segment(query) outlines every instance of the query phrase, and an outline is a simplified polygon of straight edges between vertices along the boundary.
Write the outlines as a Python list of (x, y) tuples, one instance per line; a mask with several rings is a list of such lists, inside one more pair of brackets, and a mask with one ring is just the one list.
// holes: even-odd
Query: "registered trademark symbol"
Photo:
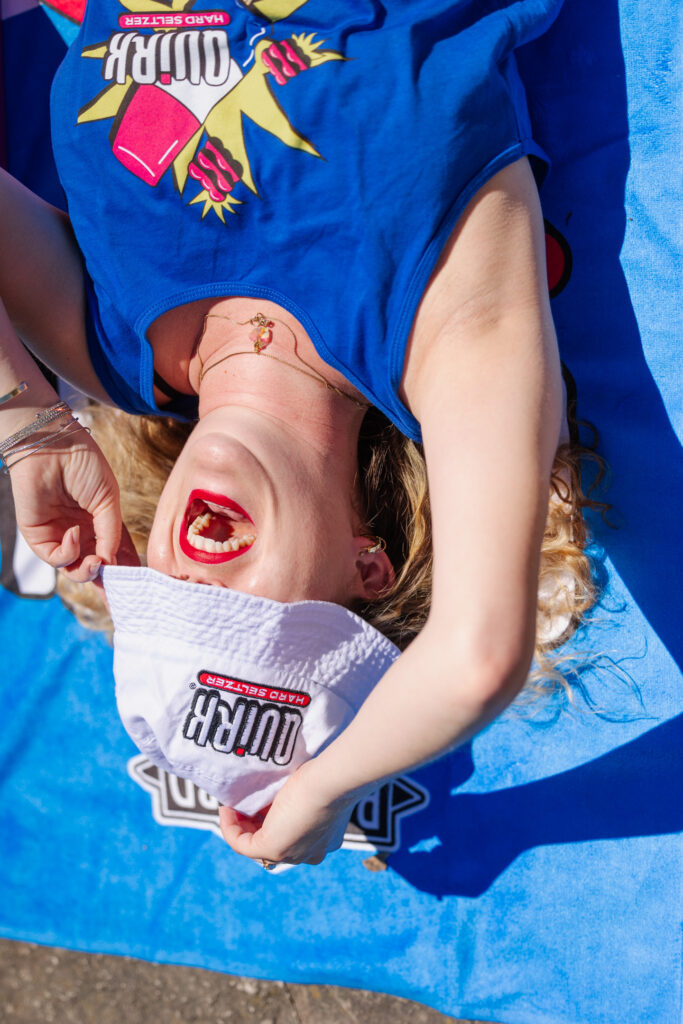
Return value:
[(197, 688), (196, 687), (197, 684), (194, 682), (192, 682), (189, 684), (191, 689)]

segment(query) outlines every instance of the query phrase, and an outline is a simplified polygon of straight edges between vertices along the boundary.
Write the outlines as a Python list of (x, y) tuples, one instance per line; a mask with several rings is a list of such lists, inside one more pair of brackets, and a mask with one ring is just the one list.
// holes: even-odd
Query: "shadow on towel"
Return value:
[[(533, 847), (675, 833), (683, 829), (683, 795), (680, 785), (681, 751), (683, 747), (683, 715), (679, 715), (600, 757), (578, 767), (527, 784), (485, 793), (438, 793), (431, 785), (433, 814), (416, 815), (404, 822), (402, 847), (390, 857), (389, 867), (419, 889), (438, 896), (453, 895), (475, 897), (485, 892), (515, 859)], [(460, 785), (473, 770), (469, 747), (457, 759), (462, 776), (455, 781)], [(434, 838), (420, 850), (420, 839), (434, 831)], [(449, 835), (444, 834), (444, 822), (449, 824)]]

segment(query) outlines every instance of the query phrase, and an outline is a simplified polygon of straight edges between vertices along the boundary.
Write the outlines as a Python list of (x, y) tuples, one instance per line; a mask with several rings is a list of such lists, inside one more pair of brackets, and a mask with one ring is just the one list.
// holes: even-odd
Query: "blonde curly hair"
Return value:
[[(395, 582), (376, 602), (354, 604), (353, 609), (402, 649), (419, 633), (429, 614), (433, 565), (430, 510), (426, 466), (421, 446), (406, 437), (373, 407), (365, 416), (359, 443), (359, 467), (360, 513), (369, 532), (385, 538), (388, 555), (396, 571)], [(583, 493), (581, 482), (581, 464), (588, 457), (599, 458), (574, 439), (559, 448), (553, 464), (546, 525), (541, 549), (535, 654), (536, 672), (566, 688), (564, 675), (549, 653), (570, 638), (596, 599), (593, 567), (587, 548), (589, 538), (583, 512), (586, 507), (604, 509), (608, 506)], [(94, 404), (88, 409), (92, 433), (111, 465), (120, 485), (122, 515), (142, 562), (161, 490), (193, 426), (163, 417), (131, 416), (121, 411)], [(83, 625), (111, 633), (112, 624), (100, 593), (93, 586), (74, 584), (60, 576), (57, 592)]]
[[(403, 650), (422, 628), (429, 614), (433, 566), (430, 510), (426, 466), (421, 447), (404, 436), (374, 409), (361, 439), (359, 458), (365, 509), (373, 512), (366, 517), (370, 531), (387, 539), (387, 551), (396, 571), (395, 584), (376, 601), (353, 608)], [(602, 460), (589, 448), (581, 444), (576, 438), (558, 448), (552, 468), (547, 517), (541, 550), (537, 610), (535, 660), (538, 666), (553, 672), (546, 654), (564, 643), (575, 631), (596, 600), (595, 574), (588, 551), (589, 535), (583, 513), (586, 507), (603, 511), (609, 506), (582, 492), (581, 465), (590, 459), (598, 465), (598, 484), (603, 474)]]

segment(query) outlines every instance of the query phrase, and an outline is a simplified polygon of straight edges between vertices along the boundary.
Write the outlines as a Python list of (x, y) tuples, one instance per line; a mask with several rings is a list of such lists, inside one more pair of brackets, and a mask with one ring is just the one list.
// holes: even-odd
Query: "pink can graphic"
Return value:
[(185, 106), (170, 94), (154, 86), (138, 86), (119, 124), (112, 147), (115, 156), (127, 169), (150, 185), (155, 186), (170, 165), (201, 124), (197, 117)]
[(128, 170), (147, 184), (155, 186), (192, 137), (201, 127), (212, 108), (234, 88), (243, 76), (240, 67), (230, 57), (226, 32), (222, 30), (189, 30), (145, 37), (136, 33), (121, 33), (122, 43), (114, 37), (112, 48), (119, 62), (106, 77), (120, 81), (123, 74), (132, 77), (136, 87), (115, 129), (112, 147), (114, 155)]

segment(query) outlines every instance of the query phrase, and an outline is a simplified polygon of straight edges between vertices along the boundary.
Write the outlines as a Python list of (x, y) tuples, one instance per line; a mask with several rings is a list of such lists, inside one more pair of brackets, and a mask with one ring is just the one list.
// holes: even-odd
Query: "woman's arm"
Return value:
[[(127, 531), (121, 522), (118, 487), (108, 463), (86, 430), (69, 427), (72, 416), (67, 412), (38, 433), (33, 433), (18, 445), (39, 443), (51, 437), (52, 443), (27, 455), (26, 451), (7, 454), (18, 527), (32, 550), (55, 568), (62, 568), (72, 579), (81, 582), (95, 578), (101, 563), (138, 564), (138, 558)], [(36, 416), (59, 401), (59, 397), (19, 340), (0, 300), (0, 396), (7, 394), (21, 381), (27, 382), (27, 389), (7, 402), (0, 404), (0, 441), (4, 442), (35, 422)], [(63, 426), (67, 432), (55, 434)]]
[(317, 862), (343, 834), (343, 825), (356, 800), (386, 778), (437, 757), (467, 740), (499, 714), (524, 684), (533, 651), (539, 555), (547, 509), (550, 470), (559, 432), (562, 396), (558, 357), (545, 284), (544, 235), (535, 187), (525, 160), (501, 172), (476, 196), (459, 224), (431, 280), (415, 322), (404, 378), (405, 399), (422, 424), (433, 515), (434, 575), (431, 612), (426, 627), (381, 680), (350, 725), (321, 755), (304, 765), (283, 788), (261, 826), (222, 810), (225, 839), (240, 852), (263, 859)]
[[(38, 356), (64, 379), (97, 398), (108, 401), (93, 372), (85, 342), (83, 277), (80, 257), (65, 216), (32, 194), (4, 172), (0, 173), (0, 396), (7, 394), (22, 380), (29, 384), (26, 391), (0, 406), (0, 441), (5, 441), (34, 422), (37, 414), (57, 403), (59, 398), (19, 339), (15, 325)], [(37, 555), (81, 582), (94, 577), (102, 561), (137, 564), (137, 556), (120, 516), (118, 486), (104, 457), (85, 429), (68, 430), (48, 446), (18, 461), (18, 453), (8, 459), (18, 525), (26, 540)], [(31, 443), (47, 438), (71, 419), (66, 414), (43, 431), (26, 439)]]
[(563, 401), (560, 365), (547, 291), (544, 230), (536, 187), (526, 159), (501, 171), (478, 193), (458, 225), (431, 280), (415, 322), (403, 382), (405, 397), (422, 426), (432, 508), (434, 547), (434, 573), (430, 624), (439, 636), (467, 646), (467, 656), (483, 666), (491, 658), (527, 668), (533, 650), (540, 548), (547, 514), (550, 473), (559, 438)]
[(85, 298), (82, 260), (66, 215), (40, 199), (0, 168), (0, 296), (14, 328), (32, 352), (60, 377), (81, 391), (107, 404), (111, 402), (94, 372), (88, 352), (85, 330)]

